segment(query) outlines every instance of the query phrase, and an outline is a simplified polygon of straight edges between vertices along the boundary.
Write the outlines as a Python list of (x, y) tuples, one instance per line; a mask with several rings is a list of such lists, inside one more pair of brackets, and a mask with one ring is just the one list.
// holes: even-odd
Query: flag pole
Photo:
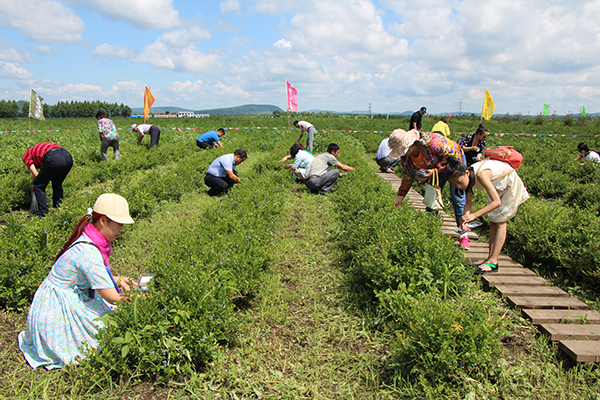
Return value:
[(288, 130), (288, 140), (291, 140), (291, 132), (290, 123), (289, 108), (287, 108), (287, 114)]

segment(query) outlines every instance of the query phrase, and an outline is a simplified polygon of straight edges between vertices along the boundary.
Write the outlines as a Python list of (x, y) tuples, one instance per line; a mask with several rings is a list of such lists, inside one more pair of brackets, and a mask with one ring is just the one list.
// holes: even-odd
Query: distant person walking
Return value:
[(220, 128), (216, 131), (212, 130), (204, 133), (199, 136), (196, 140), (196, 144), (199, 148), (204, 149), (211, 149), (216, 146), (223, 147), (222, 143), (221, 143), (220, 139), (225, 133), (224, 128)]
[(409, 128), (408, 130), (417, 129), (415, 130), (421, 131), (422, 121), (422, 117), (426, 112), (427, 111), (426, 107), (421, 107), (419, 110), (412, 114), (410, 121)]
[[(73, 159), (71, 155), (67, 150), (56, 144), (47, 142), (37, 144), (26, 151), (22, 158), (23, 161), (31, 173), (33, 182), (32, 187), (39, 208), (37, 213), (40, 217), (48, 214), (47, 200), (45, 191), (49, 182), (52, 181), (53, 195), (53, 206), (58, 209), (63, 197), (63, 189), (62, 184), (73, 166)], [(38, 173), (37, 167), (40, 169)]]
[(330, 143), (326, 153), (319, 154), (309, 165), (305, 173), (306, 178), (305, 181), (306, 186), (314, 193), (321, 194), (329, 193), (337, 180), (343, 174), (337, 169), (328, 169), (333, 166), (346, 171), (353, 171), (356, 169), (341, 163), (337, 160), (340, 152), (340, 147), (334, 143)]
[(294, 126), (301, 129), (300, 137), (298, 138), (297, 142), (301, 142), (300, 141), (306, 131), (307, 134), (306, 150), (311, 153), (313, 152), (313, 142), (316, 131), (315, 127), (310, 123), (306, 121), (296, 121), (292, 122)]
[(105, 117), (104, 111), (98, 111), (96, 115), (98, 128), (99, 136), (101, 143), (101, 154), (104, 161), (108, 163), (107, 151), (109, 147), (113, 148), (115, 160), (119, 160), (119, 137), (113, 121)]
[(137, 140), (140, 144), (145, 135), (149, 134), (151, 137), (151, 141), (150, 148), (152, 148), (159, 145), (160, 135), (161, 131), (159, 127), (151, 124), (142, 124), (138, 125), (134, 124), (130, 127), (133, 131), (139, 133)]
[(208, 192), (208, 196), (216, 196), (227, 192), (237, 183), (242, 183), (237, 173), (236, 166), (247, 160), (247, 153), (242, 149), (237, 149), (232, 153), (223, 155), (214, 160), (210, 165), (205, 176), (205, 184), (210, 188)]
[(590, 150), (588, 146), (584, 141), (578, 144), (577, 148), (580, 154), (574, 161), (579, 161), (581, 160), (580, 164), (584, 166), (586, 161), (591, 161), (597, 164), (600, 164), (600, 155), (595, 150)]
[(440, 121), (437, 122), (432, 128), (431, 132), (433, 133), (438, 132), (436, 133), (441, 133), (448, 138), (450, 138), (450, 129), (446, 117), (441, 117)]

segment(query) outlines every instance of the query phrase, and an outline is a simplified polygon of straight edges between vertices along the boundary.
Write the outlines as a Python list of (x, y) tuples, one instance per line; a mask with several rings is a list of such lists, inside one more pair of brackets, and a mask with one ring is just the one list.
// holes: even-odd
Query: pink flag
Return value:
[(297, 91), (286, 79), (287, 99), (287, 106), (288, 110), (293, 111), (298, 111)]

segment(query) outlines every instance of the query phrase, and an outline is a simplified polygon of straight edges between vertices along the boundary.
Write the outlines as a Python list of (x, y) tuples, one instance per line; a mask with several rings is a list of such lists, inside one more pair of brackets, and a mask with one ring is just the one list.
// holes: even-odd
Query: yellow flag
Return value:
[(493, 100), (487, 89), (485, 89), (484, 102), (483, 101), (482, 117), (490, 121), (492, 117), (495, 109), (495, 105)]
[(146, 121), (149, 117), (149, 111), (153, 103), (155, 102), (156, 98), (155, 98), (147, 87), (145, 87), (144, 100), (144, 117)]

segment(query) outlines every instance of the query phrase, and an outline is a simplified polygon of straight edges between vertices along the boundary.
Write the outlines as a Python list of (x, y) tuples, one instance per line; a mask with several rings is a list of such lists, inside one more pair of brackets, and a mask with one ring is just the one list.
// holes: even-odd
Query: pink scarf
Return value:
[(102, 255), (104, 264), (108, 267), (109, 265), (109, 257), (113, 251), (112, 246), (112, 242), (108, 242), (105, 238), (95, 226), (91, 223), (89, 223), (84, 230), (84, 232), (92, 241), (96, 245), (100, 251)]
[(108, 273), (118, 293), (122, 293), (121, 289), (118, 286), (113, 276), (112, 271), (109, 265), (109, 256), (113, 253), (112, 242), (108, 242), (104, 236), (100, 232), (92, 223), (89, 223), (84, 230), (84, 232), (92, 241), (96, 245), (100, 251), (105, 265)]

